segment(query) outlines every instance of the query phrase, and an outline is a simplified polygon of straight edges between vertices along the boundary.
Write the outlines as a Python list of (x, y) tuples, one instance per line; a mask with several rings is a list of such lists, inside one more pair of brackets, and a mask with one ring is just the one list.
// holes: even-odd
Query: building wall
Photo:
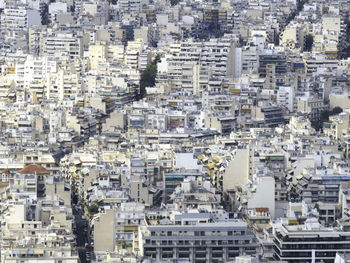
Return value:
[(339, 16), (327, 16), (322, 18), (322, 30), (325, 31), (333, 31), (340, 32), (341, 27), (341, 23), (340, 18)]
[(256, 192), (252, 194), (251, 198), (248, 201), (248, 209), (251, 208), (258, 208), (265, 207), (269, 208), (270, 213), (272, 218), (274, 219), (275, 217), (275, 181), (273, 177), (269, 177), (265, 176), (267, 177), (259, 177), (257, 180)]
[(343, 109), (349, 108), (350, 106), (350, 98), (348, 93), (345, 93), (340, 95), (334, 94), (330, 94), (329, 98), (330, 100), (330, 109), (332, 109), (337, 106), (342, 108)]
[(103, 61), (106, 59), (107, 55), (107, 49), (105, 45), (91, 45), (89, 48), (89, 56), (91, 68), (93, 70), (99, 69), (98, 68), (99, 61)]
[(221, 131), (221, 124), (217, 117), (207, 117), (205, 120), (205, 128), (214, 129), (219, 130), (217, 131)]
[(229, 163), (223, 176), (223, 190), (225, 191), (231, 189), (232, 189), (236, 186), (241, 186), (248, 183), (249, 169), (249, 148), (245, 149), (237, 149), (236, 153), (233, 160)]
[(149, 194), (148, 188), (144, 186), (142, 182), (138, 180), (136, 180), (130, 182), (130, 197), (134, 199), (135, 201), (148, 204), (151, 205), (153, 205), (153, 195), (151, 194)]
[(287, 44), (288, 42), (292, 42), (296, 44), (298, 41), (297, 32), (297, 28), (295, 27), (290, 27), (285, 29), (282, 34), (282, 39), (281, 39), (283, 44)]
[(99, 220), (95, 221), (94, 230), (94, 250), (95, 252), (102, 251), (114, 251), (115, 247), (115, 214), (114, 210), (107, 210), (105, 214), (100, 214), (100, 216)]

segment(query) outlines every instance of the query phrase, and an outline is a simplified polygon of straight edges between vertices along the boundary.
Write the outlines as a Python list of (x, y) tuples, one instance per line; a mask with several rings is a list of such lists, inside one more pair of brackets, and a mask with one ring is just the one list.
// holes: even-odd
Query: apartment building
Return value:
[(210, 7), (212, 8), (204, 8), (203, 11), (203, 21), (204, 27), (206, 27), (212, 30), (225, 30), (227, 26), (227, 19), (228, 15), (226, 10), (223, 8)]
[(155, 260), (158, 262), (166, 262), (171, 259), (186, 260), (190, 262), (216, 262), (232, 260), (237, 256), (244, 254), (248, 254), (252, 255), (257, 253), (258, 245), (256, 244), (255, 237), (252, 231), (245, 222), (238, 220), (220, 220), (212, 222), (210, 213), (184, 213), (176, 215), (170, 220), (166, 218), (157, 223), (150, 219), (146, 219), (147, 225), (139, 229), (140, 243), (140, 251), (145, 259)]
[(49, 57), (62, 58), (72, 59), (81, 57), (83, 55), (83, 51), (82, 38), (74, 33), (62, 32), (51, 32), (53, 33), (43, 34), (41, 38), (40, 49), (40, 54), (45, 55)]
[(123, 13), (128, 13), (132, 14), (133, 13), (135, 14), (140, 12), (142, 7), (141, 2), (140, 0), (122, 0), (118, 2), (120, 10)]
[(261, 55), (259, 57), (259, 73), (260, 77), (266, 77), (267, 72), (268, 68), (268, 65), (274, 65), (275, 67), (275, 73), (278, 74), (283, 74), (287, 72), (286, 58), (285, 54), (281, 54)]
[(12, 6), (14, 7), (6, 7), (1, 15), (1, 29), (4, 30), (16, 30), (14, 31), (26, 30), (28, 24), (27, 9), (23, 6), (16, 6), (18, 7)]
[(16, 263), (38, 261), (36, 262), (65, 263), (78, 263), (79, 259), (77, 253), (72, 250), (72, 237), (68, 231), (64, 229), (63, 230), (59, 224), (54, 224), (44, 227), (41, 221), (27, 221), (25, 216), (26, 214), (26, 208), (22, 205), (14, 205), (7, 210), (1, 223), (1, 262), (11, 262)]
[(283, 224), (274, 228), (274, 247), (275, 251), (274, 256), (276, 260), (282, 260), (290, 262), (318, 262), (333, 263), (337, 253), (348, 251), (350, 248), (350, 236), (349, 232), (342, 231), (338, 229), (326, 228), (322, 227), (315, 218), (308, 218), (304, 225), (287, 225)]
[(311, 121), (316, 121), (320, 119), (321, 118), (321, 114), (325, 109), (326, 111), (327, 107), (322, 99), (314, 98), (302, 98), (297, 101), (297, 110), (303, 113), (306, 113)]

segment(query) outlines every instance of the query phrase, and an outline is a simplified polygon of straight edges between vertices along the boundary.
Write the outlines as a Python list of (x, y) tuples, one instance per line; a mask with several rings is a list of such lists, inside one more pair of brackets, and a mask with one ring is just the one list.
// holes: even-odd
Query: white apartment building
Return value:
[(25, 7), (26, 6), (19, 6), (17, 7), (6, 7), (1, 15), (1, 29), (2, 31), (7, 30), (26, 30), (28, 23), (27, 11)]
[(42, 82), (45, 78), (46, 75), (51, 72), (53, 73), (57, 72), (57, 63), (55, 60), (51, 59), (48, 57), (36, 57), (29, 55), (26, 60), (24, 64), (24, 88), (29, 88), (30, 84), (34, 82), (34, 83), (38, 83)]
[(119, 1), (118, 2), (119, 6), (119, 10), (123, 13), (139, 13), (141, 10), (141, 1), (139, 0), (121, 0)]
[(61, 68), (57, 73), (51, 73), (47, 74), (46, 83), (46, 89), (47, 89), (46, 93), (47, 99), (56, 99), (61, 100), (65, 99), (74, 100), (77, 96), (81, 90), (81, 82), (79, 74), (66, 72)]
[(82, 56), (83, 52), (82, 38), (72, 33), (59, 32), (57, 33), (51, 33), (47, 35), (43, 35), (41, 40), (40, 47), (40, 54), (45, 55), (49, 57), (54, 57), (62, 59), (63, 58), (73, 59)]
[(294, 110), (294, 88), (290, 86), (280, 86), (278, 87), (277, 96), (277, 103), (278, 105), (286, 107), (290, 112), (293, 112)]

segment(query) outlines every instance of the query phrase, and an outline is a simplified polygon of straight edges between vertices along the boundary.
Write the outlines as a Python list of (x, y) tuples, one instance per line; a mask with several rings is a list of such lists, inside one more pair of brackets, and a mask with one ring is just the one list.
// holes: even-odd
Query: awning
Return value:
[(203, 155), (199, 155), (197, 158), (200, 160), (201, 160), (205, 157)]
[(34, 249), (34, 254), (38, 255), (39, 254), (44, 254), (44, 250), (42, 249)]
[(213, 169), (215, 166), (215, 164), (213, 163), (209, 163), (208, 165), (209, 169)]
[(124, 229), (126, 231), (137, 231), (138, 230), (138, 226), (125, 226)]
[(220, 161), (220, 157), (218, 156), (216, 156), (212, 159), (216, 162), (219, 162)]

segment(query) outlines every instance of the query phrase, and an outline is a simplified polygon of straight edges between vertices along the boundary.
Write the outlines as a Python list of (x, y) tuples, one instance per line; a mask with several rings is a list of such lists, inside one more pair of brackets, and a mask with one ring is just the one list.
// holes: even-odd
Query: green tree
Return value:
[(344, 111), (343, 110), (341, 107), (337, 106), (335, 107), (331, 110), (330, 115), (336, 115)]
[(318, 212), (319, 210), (319, 204), (317, 202), (314, 206), (314, 207)]
[(324, 110), (321, 114), (321, 120), (319, 121), (324, 122), (329, 121), (330, 111), (328, 110)]
[(146, 96), (146, 87), (153, 87), (155, 86), (157, 71), (157, 64), (160, 60), (160, 55), (157, 55), (153, 61), (149, 64), (147, 66), (143, 72), (142, 71), (140, 82), (140, 97), (143, 98)]
[(89, 206), (88, 205), (88, 210), (91, 215), (98, 213), (98, 209), (99, 209), (98, 205), (94, 204), (93, 204)]
[(140, 92), (141, 98), (145, 97), (146, 93), (146, 87), (154, 87), (155, 85), (155, 80), (157, 72), (157, 66), (152, 63), (153, 64), (148, 64), (146, 68), (142, 73), (140, 83)]
[(321, 130), (322, 131), (323, 122), (329, 122), (330, 111), (329, 110), (325, 110), (321, 112), (320, 119), (317, 121), (311, 123), (312, 127), (317, 131)]

